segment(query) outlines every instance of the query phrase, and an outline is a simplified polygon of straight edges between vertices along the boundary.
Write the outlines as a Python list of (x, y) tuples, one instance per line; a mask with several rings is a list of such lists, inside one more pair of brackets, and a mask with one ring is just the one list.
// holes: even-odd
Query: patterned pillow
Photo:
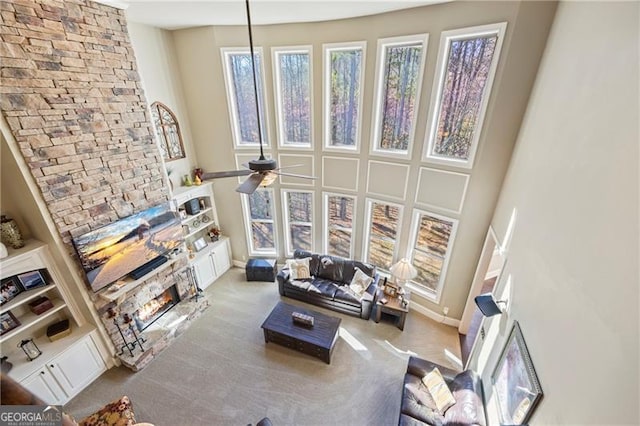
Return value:
[(304, 258), (300, 259), (290, 259), (285, 262), (290, 271), (290, 277), (292, 280), (301, 279), (307, 279), (311, 278), (309, 264), (310, 258)]
[(438, 368), (434, 368), (433, 370), (422, 378), (422, 382), (427, 388), (433, 399), (440, 414), (443, 416), (447, 409), (454, 405), (456, 401), (445, 381)]
[(373, 278), (370, 277), (363, 272), (363, 271), (356, 267), (354, 276), (349, 285), (349, 289), (355, 294), (357, 298), (361, 299), (369, 286), (373, 282)]

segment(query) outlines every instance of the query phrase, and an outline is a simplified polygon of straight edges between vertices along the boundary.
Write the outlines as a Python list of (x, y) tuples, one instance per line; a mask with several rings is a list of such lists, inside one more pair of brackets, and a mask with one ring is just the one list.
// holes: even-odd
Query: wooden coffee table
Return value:
[[(341, 319), (322, 314), (312, 310), (279, 302), (273, 309), (262, 325), (266, 343), (273, 342), (284, 346), (319, 358), (329, 364), (332, 353), (338, 338), (338, 332)], [(291, 315), (294, 312), (299, 312), (314, 317), (314, 326), (299, 325), (293, 322)]]

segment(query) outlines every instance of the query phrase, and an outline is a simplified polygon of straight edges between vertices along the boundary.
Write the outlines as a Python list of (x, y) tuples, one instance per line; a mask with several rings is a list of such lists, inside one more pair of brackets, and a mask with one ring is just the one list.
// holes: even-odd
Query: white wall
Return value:
[(519, 321), (545, 395), (531, 422), (540, 425), (565, 424), (639, 424), (639, 256), (638, 96), (639, 92), (639, 2), (566, 2), (560, 4), (492, 224), (503, 240), (512, 210), (517, 208), (517, 219), (499, 289), (511, 275), (510, 313), (497, 318), (500, 333), (484, 374), (486, 398), (492, 398), (489, 377), (513, 320)]
[(157, 101), (163, 103), (171, 109), (178, 120), (187, 157), (183, 159), (175, 160), (165, 163), (167, 170), (171, 169), (172, 173), (169, 177), (175, 188), (180, 186), (181, 177), (185, 174), (191, 173), (196, 166), (196, 162), (190, 123), (188, 114), (185, 105), (173, 39), (169, 31), (146, 25), (128, 22), (128, 30), (135, 54), (146, 98), (149, 105)]
[[(461, 214), (432, 210), (460, 220), (440, 304), (412, 295), (412, 301), (439, 313), (447, 305), (450, 318), (460, 318), (487, 228), (489, 224), (525, 109), (556, 6), (550, 2), (454, 2), (395, 12), (339, 21), (261, 26), (254, 27), (255, 45), (264, 48), (267, 103), (270, 141), (276, 141), (276, 136), (270, 47), (274, 46), (313, 45), (314, 151), (301, 154), (312, 154), (317, 176), (341, 173), (335, 167), (321, 170), (330, 154), (322, 151), (322, 44), (367, 40), (365, 68), (361, 151), (359, 155), (347, 154), (339, 157), (359, 160), (358, 173), (338, 176), (342, 180), (354, 175), (359, 178), (355, 189), (343, 191), (357, 197), (355, 240), (355, 258), (362, 258), (363, 247), (365, 202), (367, 197), (403, 204), (404, 208), (398, 244), (398, 257), (404, 256), (408, 242), (420, 166), (427, 166), (421, 160), (429, 104), (441, 31), (507, 21), (508, 27), (475, 161)], [(210, 171), (230, 170), (236, 168), (220, 52), (221, 47), (246, 47), (248, 43), (246, 26), (228, 27), (219, 26), (180, 30), (172, 32), (193, 133), (199, 165)], [(403, 161), (371, 156), (369, 152), (377, 39), (426, 32), (430, 34), (412, 158)], [(230, 236), (234, 259), (241, 261), (248, 257), (240, 197), (234, 190), (238, 183), (236, 179), (213, 180), (222, 231)], [(387, 161), (408, 170), (402, 179), (388, 175), (395, 185), (392, 190), (404, 185), (405, 198), (400, 200), (389, 194), (375, 195), (367, 189), (370, 160)], [(335, 191), (322, 186), (323, 179), (317, 179), (311, 186), (299, 188), (315, 190), (315, 251), (321, 251), (322, 190)], [(284, 237), (281, 218), (280, 185), (276, 183), (277, 238), (280, 256), (284, 255)], [(266, 154), (277, 158), (279, 154), (300, 154), (272, 147)], [(255, 150), (246, 154), (257, 157)]]

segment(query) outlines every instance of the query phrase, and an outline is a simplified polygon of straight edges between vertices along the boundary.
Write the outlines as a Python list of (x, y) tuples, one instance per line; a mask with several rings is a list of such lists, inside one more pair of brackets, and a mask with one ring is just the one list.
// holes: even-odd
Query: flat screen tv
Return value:
[(182, 227), (179, 218), (167, 202), (140, 212), (89, 232), (73, 239), (73, 243), (77, 252), (88, 281), (92, 290), (97, 291), (126, 276), (138, 268), (181, 245), (183, 241)]

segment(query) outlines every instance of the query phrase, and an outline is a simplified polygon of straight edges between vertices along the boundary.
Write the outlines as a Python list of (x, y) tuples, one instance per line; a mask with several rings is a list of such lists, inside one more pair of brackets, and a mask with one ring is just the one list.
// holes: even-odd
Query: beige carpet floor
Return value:
[[(204, 292), (212, 305), (191, 327), (142, 371), (135, 373), (124, 367), (114, 368), (106, 372), (65, 406), (66, 411), (79, 418), (92, 413), (106, 403), (124, 394), (131, 398), (138, 422), (150, 422), (157, 426), (196, 425), (247, 425), (267, 416), (277, 425), (397, 425), (403, 379), (409, 353), (455, 368), (444, 353), (446, 349), (459, 358), (460, 348), (456, 329), (436, 322), (418, 313), (410, 312), (403, 333), (391, 321), (377, 323), (305, 304), (279, 295), (276, 283), (246, 282), (243, 269), (233, 268)], [(316, 358), (271, 343), (265, 344), (261, 324), (280, 299), (288, 303), (304, 306), (342, 319), (340, 336), (329, 365)]]

